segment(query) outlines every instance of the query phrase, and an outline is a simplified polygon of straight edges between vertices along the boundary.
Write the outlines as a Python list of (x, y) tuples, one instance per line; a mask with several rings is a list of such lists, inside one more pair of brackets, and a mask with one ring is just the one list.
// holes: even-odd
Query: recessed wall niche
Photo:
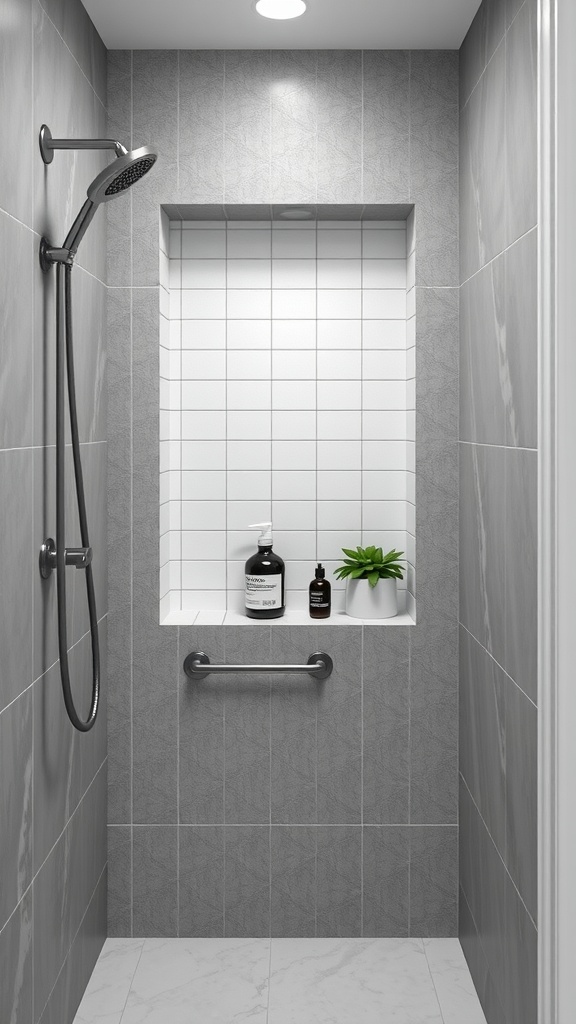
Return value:
[(307, 621), (308, 585), (320, 560), (334, 586), (331, 622), (344, 622), (344, 588), (333, 575), (342, 547), (373, 543), (406, 552), (407, 574), (399, 587), (400, 615), (387, 624), (406, 624), (415, 620), (415, 281), (414, 210), (411, 206), (222, 207), (190, 205), (161, 209), (160, 255), (160, 623), (248, 622), (243, 615), (244, 562), (255, 549), (258, 535), (248, 525), (271, 520), (274, 525), (274, 548), (286, 561), (286, 616), (276, 622)]

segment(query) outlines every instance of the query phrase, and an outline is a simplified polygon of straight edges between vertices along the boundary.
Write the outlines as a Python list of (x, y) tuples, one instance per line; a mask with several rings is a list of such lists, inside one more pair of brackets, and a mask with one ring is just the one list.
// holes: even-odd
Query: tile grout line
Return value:
[(437, 1001), (438, 1007), (443, 1024), (446, 1024), (446, 1022), (441, 1003), (438, 993), (433, 972), (428, 956), (425, 942), (422, 939), (422, 946), (424, 955), (428, 969), (429, 974)]

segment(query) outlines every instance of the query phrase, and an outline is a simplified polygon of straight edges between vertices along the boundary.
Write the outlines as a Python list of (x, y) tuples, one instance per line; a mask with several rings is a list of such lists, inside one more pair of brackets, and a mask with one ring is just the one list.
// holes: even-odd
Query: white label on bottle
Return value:
[(245, 574), (245, 603), (247, 608), (261, 610), (268, 610), (282, 607), (282, 579), (281, 574), (260, 576)]

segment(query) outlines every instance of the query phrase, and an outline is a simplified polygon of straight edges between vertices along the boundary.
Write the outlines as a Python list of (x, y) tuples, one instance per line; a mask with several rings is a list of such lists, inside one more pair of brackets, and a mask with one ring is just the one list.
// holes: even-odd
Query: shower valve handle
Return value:
[[(56, 547), (53, 538), (48, 538), (42, 545), (40, 550), (39, 561), (40, 573), (43, 579), (47, 579), (56, 567)], [(65, 564), (73, 566), (79, 569), (85, 569), (92, 563), (93, 553), (91, 546), (86, 547), (65, 548)]]

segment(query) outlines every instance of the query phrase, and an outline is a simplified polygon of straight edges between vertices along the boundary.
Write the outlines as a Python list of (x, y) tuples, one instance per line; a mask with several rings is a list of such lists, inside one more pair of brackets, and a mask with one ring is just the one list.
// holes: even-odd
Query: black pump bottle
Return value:
[(272, 523), (253, 524), (250, 529), (258, 528), (262, 531), (258, 541), (258, 551), (245, 562), (245, 610), (248, 617), (262, 619), (281, 617), (285, 611), (285, 562), (272, 551)]

